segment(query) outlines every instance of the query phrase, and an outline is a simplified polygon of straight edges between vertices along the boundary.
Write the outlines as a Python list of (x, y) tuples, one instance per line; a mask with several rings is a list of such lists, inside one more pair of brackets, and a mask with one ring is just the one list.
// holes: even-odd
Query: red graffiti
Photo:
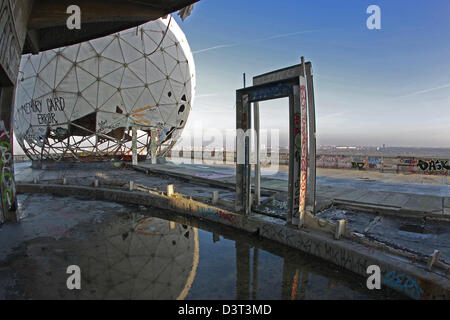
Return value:
[(217, 214), (219, 214), (221, 219), (228, 221), (232, 224), (236, 224), (236, 220), (238, 217), (237, 215), (230, 213), (224, 212), (220, 210), (217, 210)]
[(307, 136), (306, 127), (307, 119), (306, 108), (307, 104), (306, 97), (306, 86), (302, 85), (300, 88), (301, 110), (301, 121), (302, 125), (301, 130), (301, 173), (300, 198), (300, 211), (303, 211), (305, 207), (306, 194), (307, 182)]

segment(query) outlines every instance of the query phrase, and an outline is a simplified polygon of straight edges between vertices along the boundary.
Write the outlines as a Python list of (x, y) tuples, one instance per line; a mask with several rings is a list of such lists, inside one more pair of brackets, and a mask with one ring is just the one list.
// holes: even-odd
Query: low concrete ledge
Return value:
[(71, 195), (91, 199), (136, 204), (170, 210), (182, 214), (224, 224), (245, 231), (258, 234), (262, 237), (284, 244), (316, 256), (367, 278), (366, 268), (371, 265), (379, 265), (382, 275), (382, 286), (388, 286), (414, 299), (450, 299), (450, 278), (439, 270), (426, 271), (426, 266), (422, 263), (411, 261), (405, 258), (360, 244), (348, 239), (335, 240), (330, 234), (307, 229), (300, 230), (286, 224), (283, 220), (256, 214), (248, 216), (241, 215), (228, 210), (196, 201), (176, 193), (171, 196), (167, 196), (160, 192), (152, 191), (144, 192), (82, 186), (47, 184), (31, 184), (19, 183), (16, 187), (18, 193), (48, 193), (61, 196)]
[(333, 205), (340, 208), (348, 210), (354, 210), (367, 212), (372, 213), (378, 213), (384, 215), (414, 219), (433, 218), (445, 220), (450, 220), (449, 209), (443, 208), (442, 212), (434, 212), (409, 209), (405, 209), (401, 207), (388, 206), (380, 204), (371, 204), (362, 202), (336, 199), (332, 201)]

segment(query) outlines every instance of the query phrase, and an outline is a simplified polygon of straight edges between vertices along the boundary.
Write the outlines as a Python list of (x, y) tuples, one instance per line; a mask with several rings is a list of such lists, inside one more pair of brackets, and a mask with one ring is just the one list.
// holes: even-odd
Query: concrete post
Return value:
[(153, 129), (150, 134), (151, 143), (150, 144), (150, 154), (151, 164), (156, 164), (156, 145), (157, 147), (156, 140), (156, 133)]
[(339, 240), (341, 237), (345, 232), (346, 226), (346, 220), (341, 219), (343, 220), (339, 220), (337, 225), (336, 226), (335, 239)]
[(301, 114), (300, 91), (300, 87), (296, 84), (293, 88), (293, 92), (289, 99), (289, 111), (290, 119), (289, 136), (290, 134), (289, 143), (289, 171), (288, 194), (288, 206), (287, 223), (289, 224), (298, 225), (299, 221), (300, 190), (301, 182), (300, 176), (301, 156)]
[(309, 145), (308, 156), (309, 154), (308, 163), (308, 179), (307, 186), (308, 184), (306, 204), (309, 212), (315, 213), (316, 202), (315, 197), (316, 199), (316, 131), (315, 108), (313, 78), (312, 74), (311, 65), (309, 64), (307, 69), (305, 66), (306, 72), (307, 86), (308, 108), (308, 135)]
[(132, 191), (134, 190), (134, 181), (130, 180), (129, 183), (129, 190)]
[(430, 256), (427, 265), (427, 270), (430, 271), (431, 271), (432, 267), (438, 260), (440, 255), (440, 251), (438, 250), (434, 250), (433, 254)]
[(219, 198), (219, 192), (217, 191), (213, 191), (211, 201), (212, 204), (216, 204), (218, 202)]
[(307, 181), (308, 150), (307, 145), (308, 141), (307, 122), (307, 92), (306, 71), (304, 57), (301, 57), (301, 61), (303, 72), (302, 71), (303, 76), (300, 76), (299, 82), (300, 84), (300, 94), (301, 116), (301, 143), (300, 141), (301, 148), (300, 152), (301, 156), (300, 175), (300, 203), (299, 207), (300, 215), (304, 213), (306, 205)]
[(250, 158), (251, 146), (250, 139), (247, 135), (245, 138), (245, 198), (245, 211), (246, 215), (250, 214), (251, 210), (252, 203), (251, 196), (251, 167)]
[(250, 140), (248, 139), (249, 129), (251, 129), (251, 109), (247, 94), (241, 94), (237, 91), (236, 100), (236, 158), (236, 199), (235, 208), (237, 212), (245, 212), (247, 215), (251, 210), (250, 194), (251, 188), (250, 173), (251, 167), (249, 154), (250, 150)]
[(98, 178), (95, 178), (94, 183), (94, 187), (98, 187), (99, 186), (99, 182)]
[(168, 197), (170, 197), (174, 195), (174, 185), (170, 184), (171, 185), (167, 185), (166, 192)]

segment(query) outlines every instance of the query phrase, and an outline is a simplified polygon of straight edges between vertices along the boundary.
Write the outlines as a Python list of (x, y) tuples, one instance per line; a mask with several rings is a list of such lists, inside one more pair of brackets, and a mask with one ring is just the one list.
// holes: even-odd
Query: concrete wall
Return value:
[(13, 156), (13, 122), (14, 86), (18, 77), (19, 66), (21, 55), (27, 32), (27, 23), (32, 8), (33, 0), (0, 0), (0, 173), (0, 191), (1, 195), (0, 204), (0, 223), (7, 221), (16, 221), (16, 216), (15, 212), (17, 205), (14, 177)]
[[(364, 156), (332, 155), (322, 154), (316, 156), (316, 166), (319, 168), (332, 168), (362, 170), (375, 170), (383, 172), (390, 172), (408, 174), (421, 174), (442, 175), (446, 176), (450, 175), (450, 159), (411, 157), (396, 157)], [(236, 152), (190, 151), (185, 151), (173, 150), (169, 152), (168, 157), (181, 158), (200, 161), (213, 164), (226, 163), (224, 162), (232, 163), (236, 161)], [(288, 165), (289, 157), (289, 153), (278, 153), (278, 163), (284, 165)], [(271, 154), (269, 153), (261, 158), (263, 163), (271, 163)]]
[(328, 168), (343, 168), (363, 170), (377, 170), (383, 172), (390, 172), (410, 174), (422, 174), (443, 175), (448, 176), (450, 171), (450, 159), (403, 157), (391, 157), (369, 156), (355, 156), (333, 155), (319, 155), (317, 158), (317, 167)]

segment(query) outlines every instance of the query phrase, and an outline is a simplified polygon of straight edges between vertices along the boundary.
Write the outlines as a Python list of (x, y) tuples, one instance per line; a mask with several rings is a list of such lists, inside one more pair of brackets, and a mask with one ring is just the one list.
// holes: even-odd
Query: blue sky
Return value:
[[(226, 129), (235, 127), (235, 90), (242, 87), (242, 74), (246, 72), (248, 85), (253, 76), (298, 63), (302, 55), (313, 64), (317, 120), (317, 144), (330, 145), (370, 145), (450, 147), (450, 18), (450, 1), (442, 0), (419, 1), (411, 0), (370, 1), (356, 0), (327, 1), (323, 0), (200, 0), (191, 15), (183, 22), (176, 18), (187, 37), (195, 58), (197, 81), (196, 100), (186, 128), (190, 129), (200, 124), (205, 128), (213, 127)], [(285, 131), (288, 123), (288, 100), (275, 100), (261, 104), (261, 124), (263, 128), (278, 128)], [(370, 30), (366, 28), (367, 7), (374, 4), (381, 8), (381, 30)]]

